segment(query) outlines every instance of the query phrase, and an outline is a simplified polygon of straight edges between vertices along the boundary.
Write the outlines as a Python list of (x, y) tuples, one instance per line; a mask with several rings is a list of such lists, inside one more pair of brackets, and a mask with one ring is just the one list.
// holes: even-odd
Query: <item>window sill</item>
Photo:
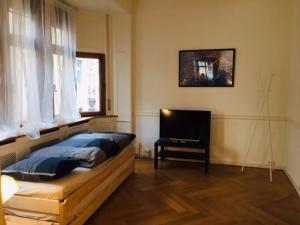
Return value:
[[(87, 117), (81, 116), (83, 117), (79, 119), (70, 123), (62, 123), (52, 127), (43, 129), (40, 129), (40, 135), (44, 135), (59, 130), (59, 128), (66, 126), (71, 127), (86, 123), (88, 123), (91, 119), (96, 118), (115, 118), (119, 116), (115, 115), (99, 115), (97, 116)], [(17, 137), (18, 138), (24, 137), (27, 135), (21, 134), (19, 135), (7, 138), (3, 140), (0, 140), (0, 146), (16, 142)]]
[(106, 116), (105, 113), (101, 112), (80, 112), (81, 117), (89, 117), (102, 116)]
[[(40, 135), (44, 135), (59, 130), (59, 128), (66, 126), (71, 127), (86, 123), (88, 123), (91, 119), (96, 118), (116, 118), (119, 116), (115, 115), (99, 115), (97, 116), (87, 117), (81, 116), (83, 117), (79, 119), (70, 123), (62, 123), (52, 127), (43, 129), (40, 129)], [(16, 136), (10, 137), (0, 141), (0, 146), (6, 145), (7, 144), (15, 143), (17, 138), (25, 137), (24, 133)]]
[(81, 115), (83, 119), (84, 118), (90, 117), (93, 118), (114, 118), (119, 116), (116, 115), (100, 115), (86, 116), (88, 115), (84, 116), (86, 115)]
[[(55, 126), (49, 128), (41, 129), (40, 130), (40, 135), (42, 135), (56, 131), (60, 130), (58, 129), (65, 126), (66, 126), (70, 127), (85, 123), (87, 123), (94, 117), (84, 117), (70, 123), (64, 123), (58, 124)], [(10, 137), (0, 141), (0, 146), (16, 142), (17, 137), (18, 138), (24, 137), (27, 135), (22, 134), (12, 137)]]

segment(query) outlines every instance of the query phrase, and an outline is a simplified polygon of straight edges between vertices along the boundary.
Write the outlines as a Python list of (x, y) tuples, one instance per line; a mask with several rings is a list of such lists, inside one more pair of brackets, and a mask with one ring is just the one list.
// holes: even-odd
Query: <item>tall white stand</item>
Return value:
[[(269, 98), (271, 90), (271, 86), (273, 78), (273, 74), (272, 74), (268, 83), (267, 84), (267, 88), (265, 89), (263, 99), (260, 106), (259, 105), (259, 110), (258, 115), (261, 115), (262, 111), (262, 110), (265, 106), (266, 118), (266, 120), (268, 128), (269, 150), (269, 170), (270, 182), (274, 181), (273, 180), (273, 173), (272, 175), (273, 167), (273, 154), (272, 135), (270, 113)], [(253, 143), (255, 134), (258, 126), (258, 122), (256, 119), (254, 126), (254, 128), (251, 134), (249, 142), (245, 156), (244, 160), (242, 164), (242, 168), (241, 171), (244, 172), (245, 167), (251, 147)]]

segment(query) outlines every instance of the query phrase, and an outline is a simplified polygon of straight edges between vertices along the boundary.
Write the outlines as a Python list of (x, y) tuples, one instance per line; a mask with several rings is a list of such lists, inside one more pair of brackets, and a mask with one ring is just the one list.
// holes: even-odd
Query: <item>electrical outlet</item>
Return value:
[(143, 155), (142, 153), (143, 157), (148, 158), (152, 157), (151, 156), (151, 150), (148, 148), (144, 148), (143, 151)]
[(152, 153), (153, 153), (151, 149), (151, 148), (146, 147), (141, 144), (143, 143), (138, 143), (136, 147), (137, 149), (137, 158), (150, 158), (152, 157)]

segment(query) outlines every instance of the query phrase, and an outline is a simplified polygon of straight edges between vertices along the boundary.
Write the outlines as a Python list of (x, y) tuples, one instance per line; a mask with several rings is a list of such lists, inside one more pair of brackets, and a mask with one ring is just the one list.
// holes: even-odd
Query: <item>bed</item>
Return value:
[[(126, 140), (119, 140), (118, 138), (120, 133), (87, 133), (83, 134), (78, 134), (73, 136), (69, 139), (72, 143), (80, 135), (80, 139), (98, 137), (111, 139), (119, 143), (122, 150), (116, 155), (108, 159), (99, 165), (93, 168), (88, 168), (78, 167), (68, 175), (57, 180), (51, 181), (36, 182), (20, 181), (20, 188), (16, 195), (11, 198), (4, 206), (6, 214), (38, 220), (47, 221), (53, 224), (66, 225), (76, 225), (83, 224), (110, 195), (128, 176), (134, 172), (134, 157), (135, 153), (133, 143), (134, 136)], [(36, 150), (34, 145), (32, 149)]]

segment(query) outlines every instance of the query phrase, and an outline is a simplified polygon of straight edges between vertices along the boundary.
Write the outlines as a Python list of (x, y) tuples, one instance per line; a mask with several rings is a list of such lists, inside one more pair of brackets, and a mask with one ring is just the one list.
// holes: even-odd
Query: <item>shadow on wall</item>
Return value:
[(225, 127), (224, 129), (225, 124), (223, 123), (225, 123), (224, 119), (220, 119), (216, 118), (218, 119), (212, 119), (211, 130), (211, 134), (210, 151), (211, 155), (210, 157), (211, 161), (218, 162), (216, 163), (224, 161), (224, 155), (226, 155), (226, 158), (230, 159), (230, 161), (235, 162), (239, 159), (237, 152), (239, 152), (235, 149), (226, 146), (225, 137)]

